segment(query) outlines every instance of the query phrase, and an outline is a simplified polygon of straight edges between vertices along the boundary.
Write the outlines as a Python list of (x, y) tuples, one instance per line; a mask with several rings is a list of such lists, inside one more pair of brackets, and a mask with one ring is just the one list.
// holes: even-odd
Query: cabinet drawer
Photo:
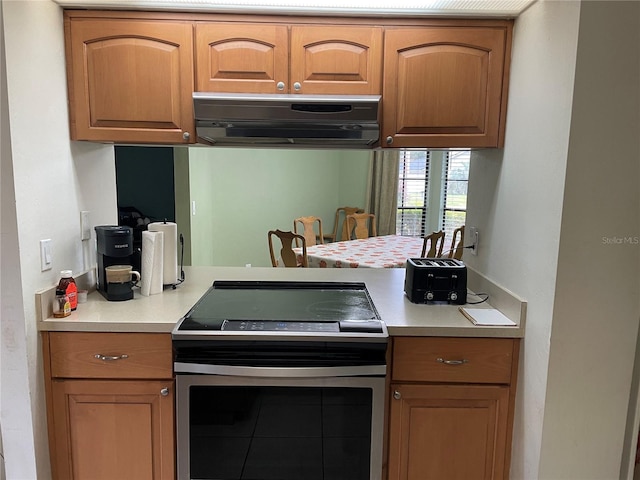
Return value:
[(50, 346), (51, 370), (53, 377), (74, 378), (113, 378), (168, 379), (172, 378), (172, 347), (170, 334), (130, 333), (91, 333), (69, 332), (51, 332), (49, 336)]
[(464, 338), (395, 337), (392, 366), (392, 381), (401, 381), (510, 384), (511, 374), (515, 339)]

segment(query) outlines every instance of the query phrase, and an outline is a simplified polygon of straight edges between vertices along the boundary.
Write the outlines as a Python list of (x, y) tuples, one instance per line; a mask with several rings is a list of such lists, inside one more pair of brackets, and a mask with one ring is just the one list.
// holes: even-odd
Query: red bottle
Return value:
[(57, 287), (59, 290), (64, 290), (68, 297), (72, 312), (76, 310), (78, 301), (77, 292), (77, 286), (73, 277), (72, 276), (72, 270), (61, 270), (61, 278)]

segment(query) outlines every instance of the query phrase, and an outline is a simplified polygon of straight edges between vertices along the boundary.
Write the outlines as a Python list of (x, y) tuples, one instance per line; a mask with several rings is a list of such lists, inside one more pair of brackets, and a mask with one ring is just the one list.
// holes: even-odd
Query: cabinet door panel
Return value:
[(393, 137), (393, 147), (431, 146), (436, 147), (464, 147), (498, 146), (500, 135), (502, 109), (503, 77), (505, 65), (506, 33), (505, 28), (474, 27), (452, 28), (391, 29), (386, 32), (384, 65), (385, 75), (383, 105), (384, 116), (383, 135)]
[(374, 27), (323, 27), (305, 25), (292, 27), (291, 36), (291, 83), (298, 82), (301, 86), (299, 92), (306, 94), (381, 94), (382, 44), (382, 29)]
[(197, 91), (206, 92), (250, 93), (285, 93), (285, 90), (278, 90), (277, 83), (282, 81), (288, 89), (288, 34), (287, 26), (242, 24), (197, 23), (196, 28), (196, 67)]
[(391, 399), (389, 453), (389, 480), (449, 480), (500, 479), (504, 477), (504, 463), (506, 447), (509, 387), (487, 386), (397, 385), (392, 385), (392, 390), (400, 395), (400, 399)]
[[(485, 123), (484, 106), (487, 102), (487, 70), (488, 56), (486, 51), (454, 45), (437, 45), (413, 49), (400, 53), (398, 58), (399, 88), (398, 133), (411, 132), (412, 128), (436, 132), (456, 130), (462, 133), (479, 134), (483, 132)], [(425, 109), (406, 108), (413, 105), (425, 105)]]
[[(171, 98), (179, 94), (177, 88), (180, 82), (172, 82), (173, 72), (179, 71), (179, 50), (175, 46), (152, 39), (117, 38), (86, 42), (85, 47), (85, 56), (87, 64), (89, 92), (96, 92), (90, 98), (91, 126), (96, 127), (116, 127), (122, 124), (138, 125), (149, 127), (155, 125), (166, 128), (176, 128), (177, 112), (172, 104), (154, 101), (165, 92), (169, 92)], [(141, 61), (154, 65), (156, 69), (138, 69), (136, 75), (123, 75), (123, 72), (134, 72)], [(113, 91), (126, 92), (131, 95), (113, 95)], [(149, 108), (140, 108), (144, 104)]]
[(144, 143), (184, 143), (183, 133), (193, 131), (193, 113), (191, 95), (193, 88), (191, 27), (188, 23), (111, 20), (73, 20), (70, 27), (70, 42), (72, 81), (70, 91), (72, 107), (72, 138), (78, 140), (130, 141)]
[(58, 380), (53, 382), (52, 390), (56, 445), (55, 473), (57, 478), (78, 480), (89, 479), (93, 480), (130, 479), (141, 480), (170, 479), (174, 478), (173, 394), (162, 396), (160, 390), (167, 387), (173, 392), (173, 381), (144, 381), (140, 382), (83, 380)]

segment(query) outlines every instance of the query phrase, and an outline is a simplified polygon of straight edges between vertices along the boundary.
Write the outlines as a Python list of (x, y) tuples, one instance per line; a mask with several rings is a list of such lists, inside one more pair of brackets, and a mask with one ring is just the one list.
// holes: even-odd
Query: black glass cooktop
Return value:
[(223, 330), (236, 331), (331, 331), (336, 328), (335, 323), (358, 320), (352, 324), (364, 325), (368, 322), (379, 324), (379, 318), (364, 283), (322, 282), (276, 282), (254, 281), (216, 281), (180, 322), (177, 329), (181, 331), (219, 331)]

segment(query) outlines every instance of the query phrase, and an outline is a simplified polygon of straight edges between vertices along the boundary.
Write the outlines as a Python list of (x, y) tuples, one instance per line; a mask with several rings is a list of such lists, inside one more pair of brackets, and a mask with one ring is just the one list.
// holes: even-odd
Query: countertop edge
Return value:
[(517, 326), (510, 327), (480, 326), (471, 325), (468, 327), (434, 327), (430, 326), (420, 327), (409, 326), (393, 327), (388, 327), (389, 337), (405, 336), (419, 336), (442, 337), (488, 338), (523, 338), (523, 331)]
[(53, 319), (48, 319), (38, 323), (38, 331), (75, 332), (118, 333), (171, 333), (174, 327), (175, 323), (157, 322), (94, 322), (72, 321), (61, 321)]

